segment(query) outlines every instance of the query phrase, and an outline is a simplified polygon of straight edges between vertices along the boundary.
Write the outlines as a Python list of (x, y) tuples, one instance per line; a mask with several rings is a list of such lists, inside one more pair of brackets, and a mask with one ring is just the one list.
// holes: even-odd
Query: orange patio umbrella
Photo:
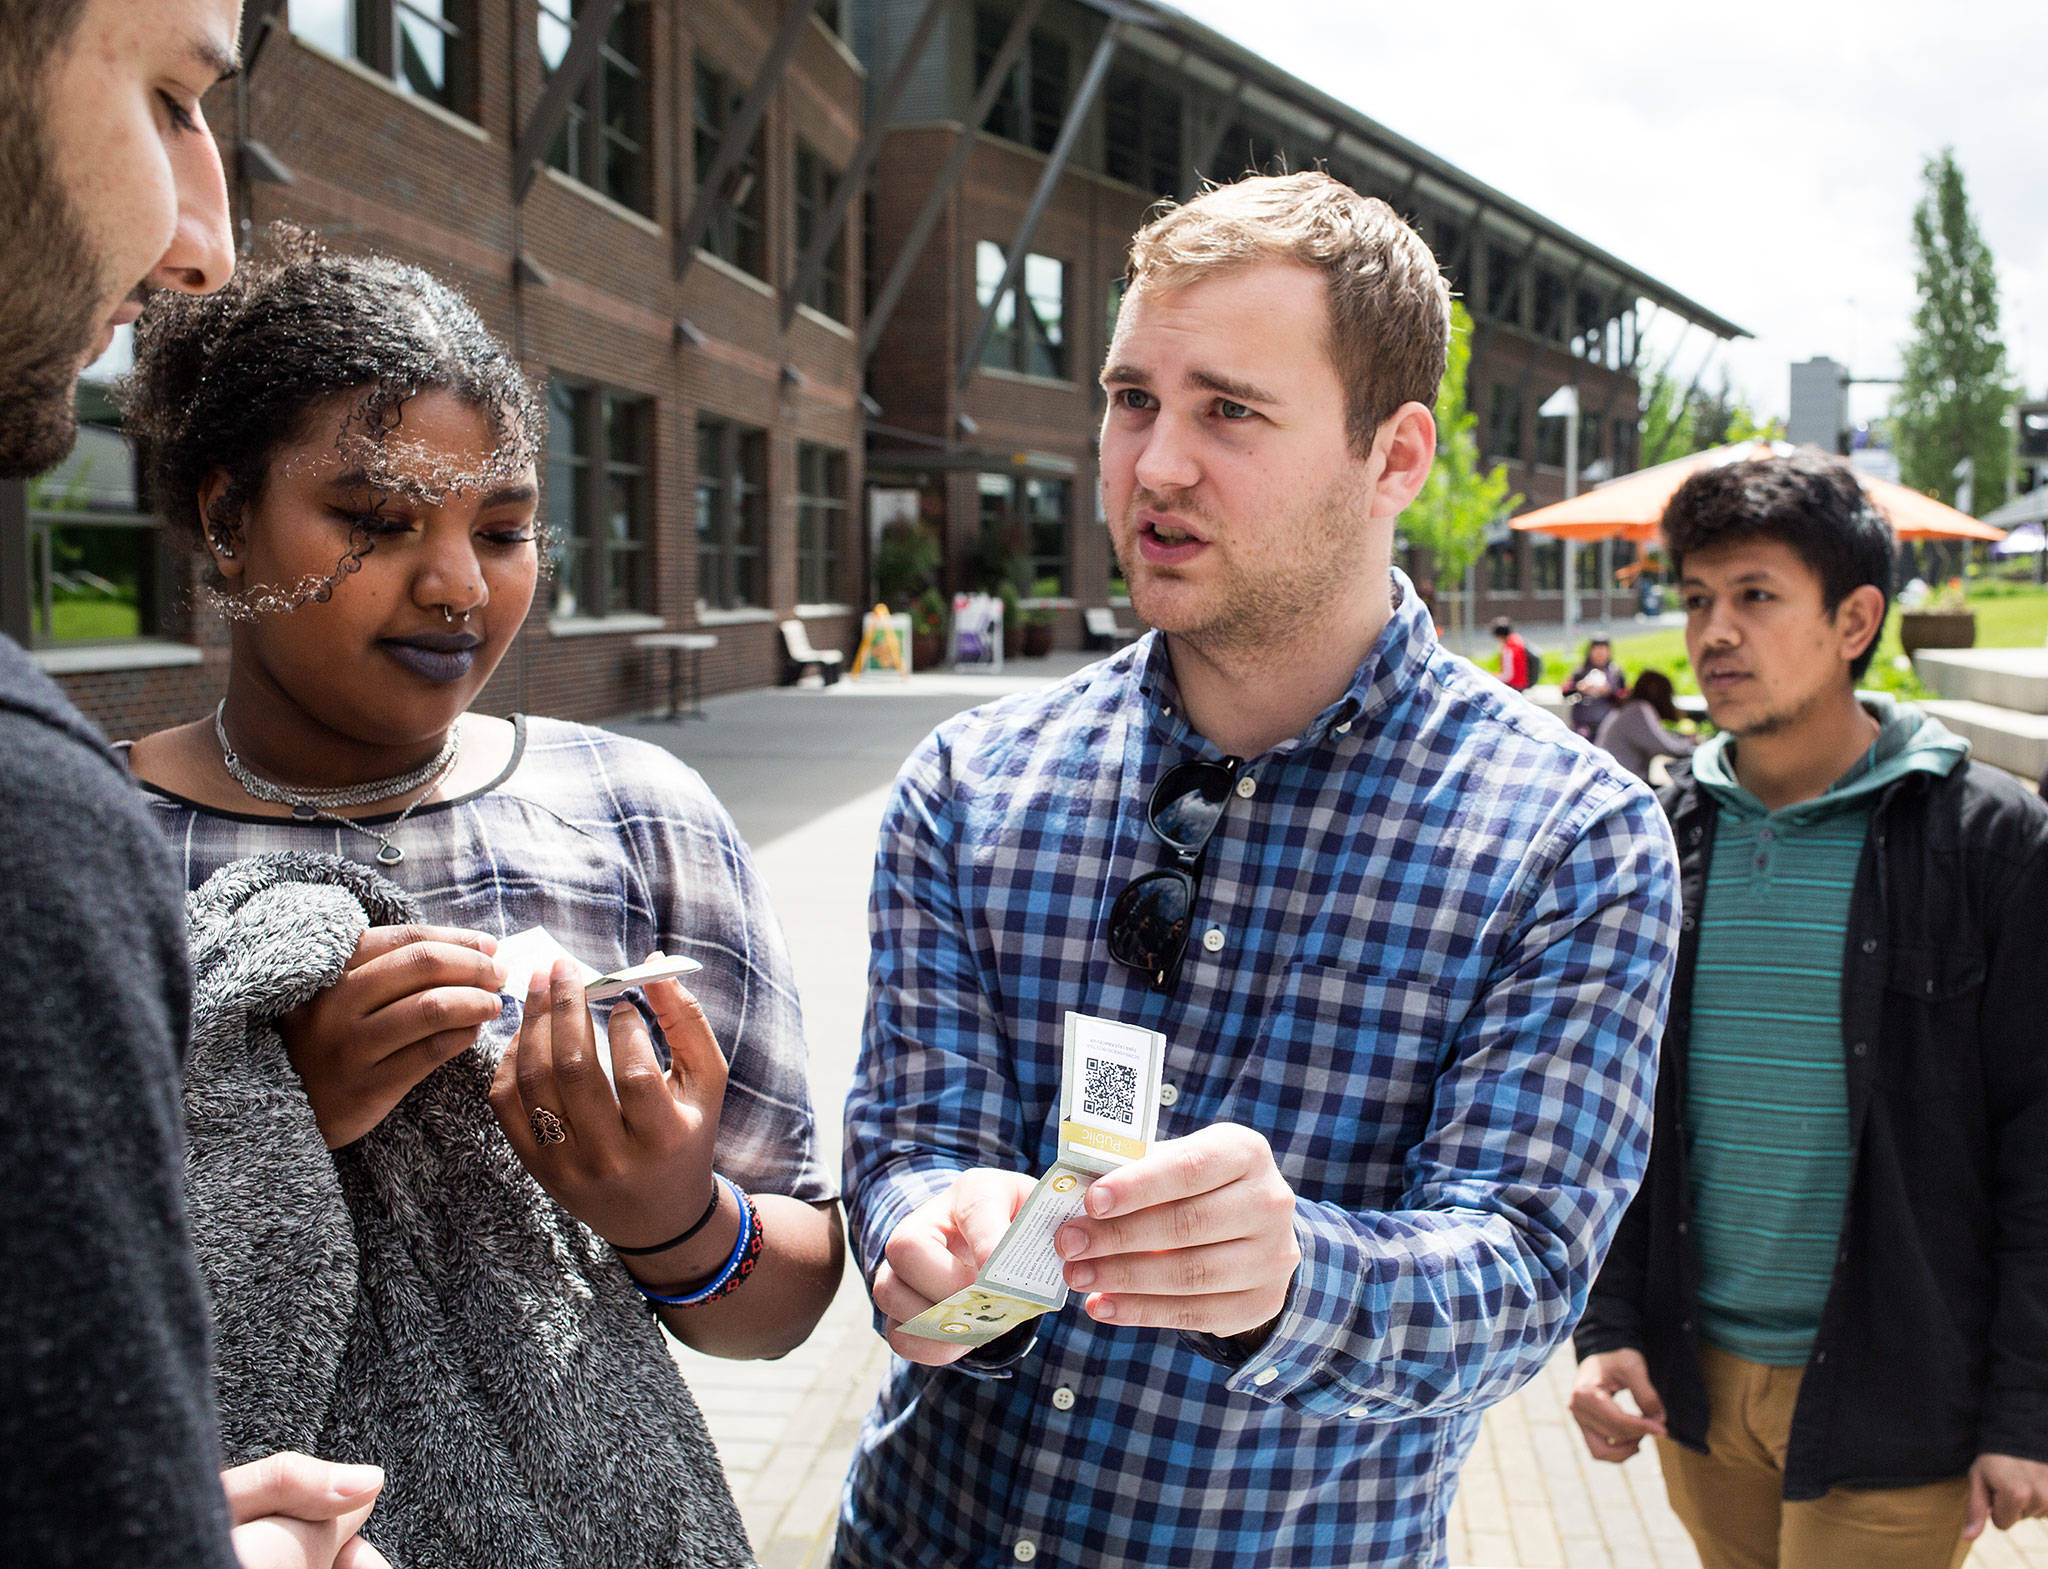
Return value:
[[(1700, 470), (1757, 457), (1789, 455), (1797, 449), (1787, 443), (1757, 440), (1707, 450), (1611, 480), (1583, 494), (1512, 519), (1511, 528), (1584, 542), (1617, 538), (1652, 544), (1658, 539), (1660, 520), (1668, 501), (1687, 477)], [(1900, 538), (1987, 541), (2002, 540), (2005, 532), (1904, 486), (1859, 473), (1858, 479), (1868, 497), (1887, 518)]]

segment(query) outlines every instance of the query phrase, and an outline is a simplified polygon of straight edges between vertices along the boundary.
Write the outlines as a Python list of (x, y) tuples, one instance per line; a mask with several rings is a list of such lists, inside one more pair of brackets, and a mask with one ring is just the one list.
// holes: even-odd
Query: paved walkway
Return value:
[[(794, 954), (811, 1053), (813, 1088), (833, 1160), (839, 1147), (838, 1113), (853, 1069), (863, 1009), (867, 952), (864, 907), (876, 831), (890, 781), (903, 758), (938, 719), (998, 693), (1028, 688), (1079, 665), (1070, 660), (1032, 662), (1008, 677), (934, 675), (827, 690), (774, 690), (712, 699), (709, 722), (620, 722), (614, 727), (664, 744), (700, 770), (727, 805), (756, 853)], [(792, 1355), (771, 1364), (726, 1362), (676, 1350), (718, 1443), (763, 1569), (820, 1569), (827, 1564), (840, 1491), (860, 1423), (888, 1361), (853, 1269), (816, 1334)], [(1566, 1353), (1523, 1391), (1490, 1413), (1455, 1500), (1450, 1525), (1450, 1561), (1476, 1569), (1558, 1565), (1558, 1569), (1697, 1569), (1698, 1560), (1664, 1498), (1652, 1454), (1618, 1467), (1590, 1461), (1564, 1411), (1573, 1367)], [(1969, 1559), (1969, 1569), (2048, 1569), (2048, 1527), (2032, 1521), (2011, 1535), (1991, 1534)]]

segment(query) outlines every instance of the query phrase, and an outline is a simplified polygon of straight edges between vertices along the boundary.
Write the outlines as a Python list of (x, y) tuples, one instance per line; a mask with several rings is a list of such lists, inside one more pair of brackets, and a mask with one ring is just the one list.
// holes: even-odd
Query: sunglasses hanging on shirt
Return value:
[(1219, 826), (1232, 794), (1243, 759), (1227, 757), (1178, 763), (1161, 776), (1152, 793), (1147, 810), (1147, 825), (1169, 852), (1170, 864), (1133, 880), (1118, 893), (1112, 905), (1107, 935), (1110, 953), (1119, 963), (1145, 974), (1153, 991), (1172, 991), (1186, 950), (1207, 845)]

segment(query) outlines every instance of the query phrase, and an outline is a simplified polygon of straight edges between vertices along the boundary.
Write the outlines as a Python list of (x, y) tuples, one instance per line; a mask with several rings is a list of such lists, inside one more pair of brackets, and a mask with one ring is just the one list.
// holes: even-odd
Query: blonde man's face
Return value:
[(1391, 517), (1409, 497), (1381, 498), (1386, 430), (1362, 458), (1347, 438), (1345, 390), (1329, 357), (1327, 287), (1322, 273), (1276, 260), (1235, 269), (1168, 291), (1139, 287), (1125, 301), (1101, 381), (1109, 400), (1101, 437), (1100, 471), (1105, 514), (1136, 612), (1156, 628), (1201, 642), (1232, 646), (1293, 635), (1359, 594), (1384, 590), (1391, 551)]

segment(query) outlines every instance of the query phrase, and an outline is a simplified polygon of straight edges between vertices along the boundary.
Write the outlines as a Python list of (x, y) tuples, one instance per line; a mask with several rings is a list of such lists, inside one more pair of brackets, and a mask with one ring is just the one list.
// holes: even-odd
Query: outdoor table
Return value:
[[(666, 650), (669, 657), (669, 705), (666, 717), (672, 719), (693, 717), (709, 719), (701, 700), (701, 659), (703, 652), (717, 647), (718, 639), (714, 634), (699, 632), (656, 632), (636, 636), (633, 641), (635, 647), (653, 650)], [(688, 655), (687, 675), (688, 708), (679, 708), (678, 697), (685, 686), (683, 656)]]

